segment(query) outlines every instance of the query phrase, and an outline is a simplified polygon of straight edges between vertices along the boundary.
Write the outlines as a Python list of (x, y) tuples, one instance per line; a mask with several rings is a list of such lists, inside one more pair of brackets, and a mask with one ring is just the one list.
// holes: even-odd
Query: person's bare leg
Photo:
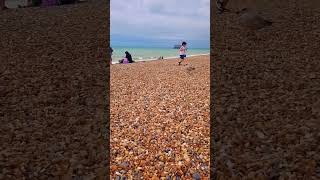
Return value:
[(179, 63), (177, 64), (181, 65), (181, 63), (185, 60), (180, 58)]

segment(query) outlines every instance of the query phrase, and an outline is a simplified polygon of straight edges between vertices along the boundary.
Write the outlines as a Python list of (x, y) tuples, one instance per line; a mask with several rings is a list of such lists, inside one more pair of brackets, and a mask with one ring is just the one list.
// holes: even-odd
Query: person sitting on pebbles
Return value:
[(126, 56), (125, 57), (127, 58), (129, 63), (134, 63), (134, 62), (131, 55), (128, 51), (125, 52)]
[(112, 58), (113, 50), (110, 46), (109, 48), (109, 52), (110, 60), (110, 66), (112, 63)]
[(130, 63), (134, 63), (134, 60), (133, 62), (131, 54), (127, 51), (125, 53), (125, 57), (123, 59), (119, 60), (119, 63), (125, 64)]

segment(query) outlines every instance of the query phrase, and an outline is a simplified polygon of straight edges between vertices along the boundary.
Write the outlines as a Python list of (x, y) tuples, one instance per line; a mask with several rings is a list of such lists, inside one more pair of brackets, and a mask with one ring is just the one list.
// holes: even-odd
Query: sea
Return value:
[[(168, 59), (179, 58), (179, 49), (167, 48), (155, 48), (149, 47), (151, 48), (139, 47), (112, 47), (113, 50), (112, 61), (113, 64), (118, 63), (125, 55), (125, 51), (127, 51), (131, 54), (134, 61), (148, 61), (157, 60), (158, 58), (163, 56), (164, 59)], [(208, 48), (188, 48), (187, 53), (187, 57), (189, 57), (201, 55), (209, 55), (210, 53), (210, 49)]]

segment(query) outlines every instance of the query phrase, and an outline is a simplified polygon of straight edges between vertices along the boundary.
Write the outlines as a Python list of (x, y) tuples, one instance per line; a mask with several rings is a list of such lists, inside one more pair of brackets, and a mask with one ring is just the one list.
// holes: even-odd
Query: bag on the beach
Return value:
[(129, 63), (128, 59), (126, 58), (123, 59), (123, 64), (125, 64)]

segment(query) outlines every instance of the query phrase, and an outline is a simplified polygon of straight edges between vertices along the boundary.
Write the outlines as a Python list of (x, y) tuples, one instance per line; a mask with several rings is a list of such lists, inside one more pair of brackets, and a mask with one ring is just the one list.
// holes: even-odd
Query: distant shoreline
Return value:
[[(158, 58), (154, 59), (147, 59), (135, 60), (136, 63), (147, 62), (151, 61), (166, 60), (174, 59), (178, 59), (180, 57), (175, 56), (173, 57), (165, 57), (162, 59), (156, 59)], [(190, 57), (207, 56), (211, 54), (209, 53), (205, 53), (207, 54), (199, 54), (191, 55), (187, 55), (187, 58)], [(121, 64), (118, 62), (112, 62), (112, 64)]]
[[(160, 57), (165, 57), (163, 58), (168, 59), (179, 58), (179, 50), (171, 48), (157, 48), (153, 47), (143, 48), (132, 47), (124, 48), (113, 47), (113, 53), (112, 57), (115, 62), (119, 62), (117, 61), (124, 58), (124, 52), (127, 51), (132, 55), (134, 61), (149, 61), (156, 60)], [(191, 55), (189, 56), (197, 55), (206, 54), (210, 53), (210, 49), (206, 49), (198, 48), (199, 49), (192, 48), (188, 48), (187, 56)]]

